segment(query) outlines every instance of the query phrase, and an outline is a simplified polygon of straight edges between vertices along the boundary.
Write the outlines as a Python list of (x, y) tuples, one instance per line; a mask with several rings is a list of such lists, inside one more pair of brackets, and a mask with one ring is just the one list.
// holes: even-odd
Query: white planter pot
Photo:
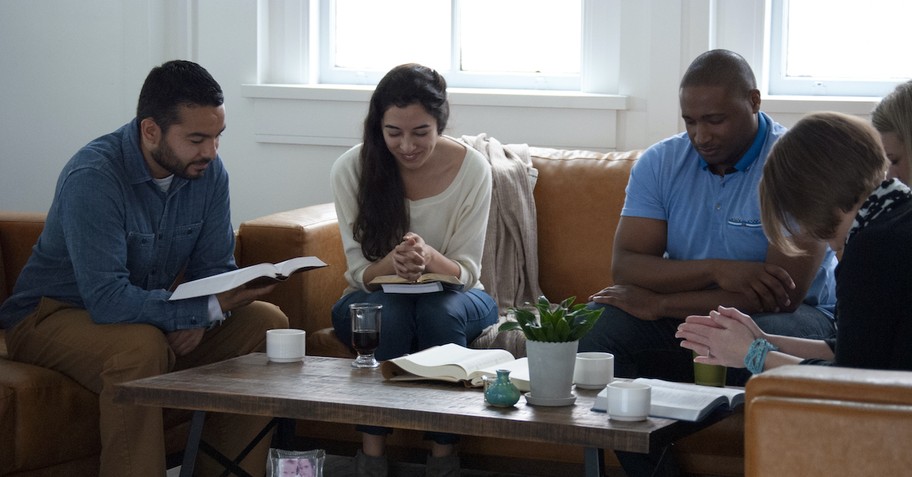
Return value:
[(531, 395), (537, 400), (565, 400), (573, 396), (571, 392), (578, 341), (553, 343), (527, 340), (526, 344), (530, 378)]

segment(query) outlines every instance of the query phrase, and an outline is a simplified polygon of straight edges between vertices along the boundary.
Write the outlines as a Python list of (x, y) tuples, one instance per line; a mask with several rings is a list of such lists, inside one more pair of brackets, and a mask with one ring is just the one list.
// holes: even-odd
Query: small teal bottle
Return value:
[(517, 387), (512, 382), (509, 377), (510, 370), (498, 369), (496, 372), (496, 379), (488, 385), (484, 392), (485, 400), (491, 405), (499, 407), (510, 407), (515, 405), (519, 400), (521, 394)]

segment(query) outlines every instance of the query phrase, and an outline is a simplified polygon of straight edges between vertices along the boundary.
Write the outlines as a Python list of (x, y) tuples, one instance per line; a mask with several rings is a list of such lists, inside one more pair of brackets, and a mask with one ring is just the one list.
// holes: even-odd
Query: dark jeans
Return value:
[[(666, 318), (652, 321), (641, 320), (613, 306), (589, 303), (588, 308), (594, 309), (603, 308), (603, 313), (593, 329), (580, 340), (579, 351), (605, 351), (615, 355), (615, 377), (649, 377), (681, 382), (693, 382), (692, 351), (679, 347), (680, 340), (674, 336), (681, 319)], [(802, 304), (795, 312), (757, 314), (751, 316), (761, 329), (768, 333), (814, 339), (823, 339), (835, 335), (834, 321), (825, 313), (811, 306)], [(727, 385), (744, 386), (751, 374), (745, 368), (728, 368)]]
[[(438, 345), (453, 343), (467, 346), (487, 327), (498, 321), (498, 308), (493, 299), (482, 290), (472, 289), (465, 292), (447, 291), (425, 294), (386, 294), (381, 291), (370, 293), (358, 290), (345, 296), (336, 303), (332, 310), (333, 325), (338, 337), (346, 343), (350, 343), (351, 325), (348, 309), (349, 304), (359, 302), (369, 302), (383, 305), (381, 316), (381, 342), (374, 356), (379, 360), (386, 360)], [(459, 435), (428, 431), (424, 437), (439, 444), (456, 444), (459, 440)], [(389, 435), (393, 430), (387, 427), (358, 425), (357, 430), (374, 435)]]
[(332, 323), (338, 338), (345, 343), (351, 343), (351, 323), (349, 313), (349, 303), (366, 302), (383, 305), (381, 316), (381, 335), (380, 344), (375, 353), (376, 360), (387, 360), (438, 345), (454, 343), (467, 347), (487, 327), (498, 321), (498, 308), (493, 299), (482, 290), (472, 289), (464, 292), (446, 290), (441, 292), (422, 294), (387, 294), (381, 291), (370, 293), (359, 290), (347, 294), (335, 304), (332, 310)]
[[(615, 355), (615, 376), (628, 378), (648, 377), (680, 382), (694, 382), (692, 351), (679, 347), (680, 340), (674, 336), (681, 320), (668, 318), (652, 321), (641, 320), (613, 306), (589, 303), (587, 307), (592, 309), (603, 308), (603, 313), (593, 329), (579, 341), (579, 351), (606, 351)], [(751, 316), (760, 328), (767, 333), (815, 339), (822, 339), (835, 335), (834, 321), (825, 313), (811, 306), (802, 304), (795, 312), (758, 314)], [(628, 476), (679, 476), (680, 472), (674, 458), (672, 446), (646, 454), (616, 451), (618, 459)], [(751, 375), (745, 368), (728, 368), (727, 385), (744, 386)]]

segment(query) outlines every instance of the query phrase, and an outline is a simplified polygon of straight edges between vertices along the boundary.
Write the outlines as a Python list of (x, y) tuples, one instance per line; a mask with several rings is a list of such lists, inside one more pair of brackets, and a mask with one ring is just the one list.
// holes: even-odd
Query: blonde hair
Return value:
[(791, 255), (799, 255), (803, 252), (795, 243), (791, 237), (801, 234), (816, 240), (825, 240), (833, 237), (840, 222), (842, 213), (850, 211), (883, 181), (888, 164), (876, 131), (867, 123), (856, 117), (834, 112), (808, 114), (775, 143), (766, 162), (759, 188), (763, 229), (772, 245)]
[[(892, 92), (883, 98), (873, 111), (871, 120), (874, 127), (879, 133), (895, 133), (901, 141), (907, 157), (912, 158), (912, 80), (896, 85)], [(912, 177), (912, 160), (907, 163), (909, 170), (909, 177)]]

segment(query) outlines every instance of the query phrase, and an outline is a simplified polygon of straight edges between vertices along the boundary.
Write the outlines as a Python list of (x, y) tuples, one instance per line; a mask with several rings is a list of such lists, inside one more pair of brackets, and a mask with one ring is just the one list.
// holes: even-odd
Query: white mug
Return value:
[(267, 356), (271, 362), (284, 363), (302, 361), (305, 355), (306, 337), (306, 331), (297, 329), (272, 329), (267, 331), (266, 341)]
[(585, 389), (602, 389), (613, 380), (614, 372), (614, 357), (611, 353), (599, 352), (579, 352), (576, 357), (573, 382), (578, 388)]
[(651, 401), (651, 386), (646, 384), (624, 381), (615, 381), (607, 385), (608, 403), (608, 414), (610, 419), (622, 421), (641, 421), (646, 419), (649, 413)]

